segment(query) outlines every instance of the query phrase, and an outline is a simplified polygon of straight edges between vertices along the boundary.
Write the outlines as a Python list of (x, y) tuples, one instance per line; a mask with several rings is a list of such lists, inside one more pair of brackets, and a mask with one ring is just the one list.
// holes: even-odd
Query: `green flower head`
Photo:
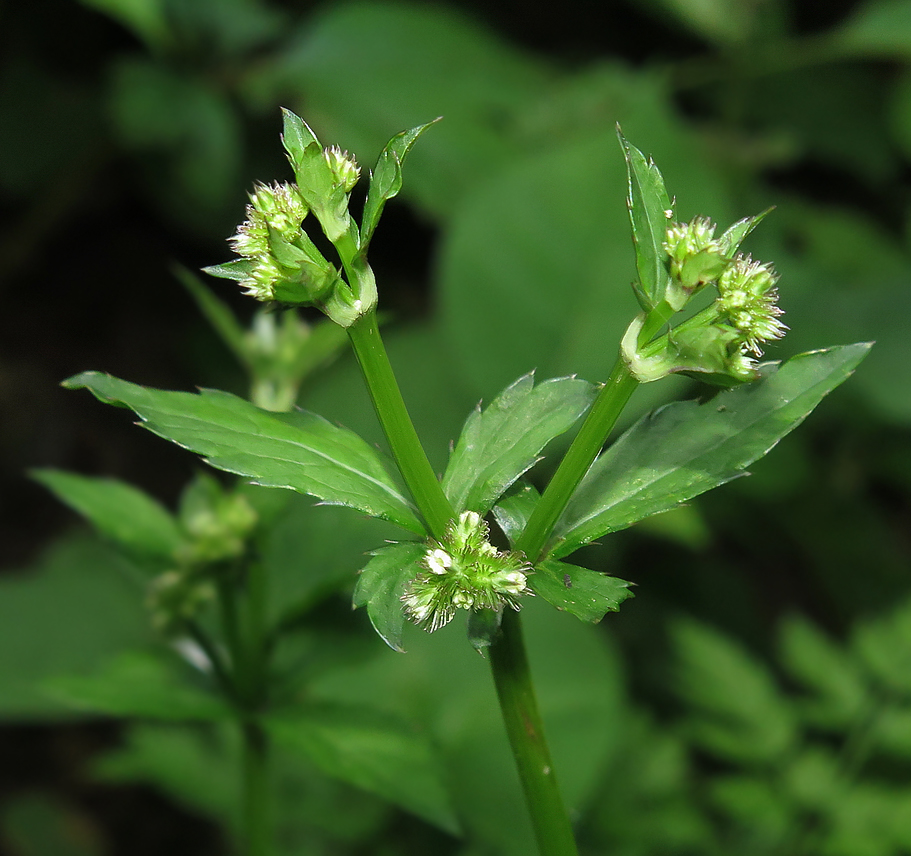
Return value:
[(783, 312), (778, 306), (777, 276), (769, 265), (754, 262), (749, 256), (738, 256), (722, 274), (718, 282), (719, 297), (716, 304), (732, 327), (739, 331), (745, 348), (757, 356), (762, 355), (761, 344), (782, 337), (788, 329), (779, 319)]
[(520, 610), (520, 596), (533, 594), (527, 584), (527, 576), (532, 569), (521, 553), (498, 551), (488, 540), (489, 528), (477, 512), (466, 511), (450, 523), (442, 542), (431, 542), (422, 560), (424, 571), (411, 581), (401, 599), (408, 618), (431, 633), (450, 622), (458, 609), (478, 610), (483, 609), (499, 610), (506, 606)]

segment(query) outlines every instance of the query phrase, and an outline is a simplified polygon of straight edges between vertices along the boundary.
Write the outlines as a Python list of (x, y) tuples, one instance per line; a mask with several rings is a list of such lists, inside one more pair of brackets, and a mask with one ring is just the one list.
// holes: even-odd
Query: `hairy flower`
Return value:
[(360, 168), (353, 156), (336, 146), (325, 148), (323, 154), (333, 174), (342, 187), (345, 193), (349, 193), (357, 183), (360, 175)]
[(716, 303), (730, 324), (740, 333), (745, 348), (757, 356), (762, 355), (761, 344), (782, 337), (788, 329), (779, 319), (783, 312), (778, 306), (777, 276), (770, 266), (753, 261), (749, 256), (738, 256), (721, 275), (718, 282), (719, 297)]
[(289, 242), (295, 239), (308, 212), (307, 206), (296, 187), (290, 184), (277, 182), (272, 185), (257, 185), (250, 197), (250, 203), (246, 209), (246, 221), (238, 227), (237, 233), (228, 241), (238, 255), (249, 258), (270, 252), (270, 230)]
[(532, 569), (521, 553), (499, 551), (488, 541), (489, 527), (476, 512), (466, 511), (450, 523), (442, 542), (431, 542), (422, 560), (424, 571), (411, 581), (401, 599), (407, 616), (431, 633), (450, 622), (458, 609), (487, 609), (498, 610), (506, 606), (520, 610), (519, 596), (532, 594), (527, 584), (527, 576)]

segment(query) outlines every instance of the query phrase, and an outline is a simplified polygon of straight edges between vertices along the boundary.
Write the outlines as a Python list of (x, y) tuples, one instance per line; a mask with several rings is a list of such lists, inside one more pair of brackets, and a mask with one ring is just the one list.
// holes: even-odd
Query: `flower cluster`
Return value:
[(741, 335), (743, 346), (757, 356), (762, 356), (761, 343), (781, 338), (787, 328), (778, 318), (784, 313), (778, 306), (777, 276), (770, 266), (753, 261), (750, 257), (738, 256), (724, 271), (718, 279), (719, 298), (715, 303), (727, 320)]
[(520, 610), (519, 596), (532, 594), (526, 580), (532, 569), (521, 553), (499, 551), (488, 541), (489, 527), (476, 512), (466, 511), (450, 523), (442, 541), (431, 543), (422, 560), (424, 571), (410, 582), (402, 598), (406, 616), (431, 633), (450, 622), (458, 609), (478, 610), (483, 609), (499, 610), (506, 606)]

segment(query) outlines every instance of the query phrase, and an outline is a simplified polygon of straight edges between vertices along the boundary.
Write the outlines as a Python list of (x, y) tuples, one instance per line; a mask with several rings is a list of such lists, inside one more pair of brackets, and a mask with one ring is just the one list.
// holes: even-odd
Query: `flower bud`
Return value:
[(667, 231), (664, 246), (668, 254), (672, 280), (666, 300), (676, 309), (681, 309), (691, 295), (702, 286), (717, 279), (729, 262), (719, 241), (714, 237), (715, 227), (707, 218), (696, 218), (688, 224), (674, 224)]
[(357, 183), (360, 175), (360, 168), (353, 156), (343, 151), (337, 146), (334, 145), (323, 150), (323, 154), (333, 174), (345, 193), (349, 193)]

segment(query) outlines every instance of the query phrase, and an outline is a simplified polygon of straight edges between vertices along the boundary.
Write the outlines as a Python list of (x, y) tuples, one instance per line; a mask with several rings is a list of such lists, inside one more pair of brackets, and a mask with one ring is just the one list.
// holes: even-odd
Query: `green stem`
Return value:
[[(582, 479), (596, 458), (625, 406), (639, 384), (622, 358), (618, 359), (581, 427), (532, 513), (515, 547), (534, 562), (540, 559), (556, 523)], [(648, 343), (664, 326), (675, 312), (665, 301), (651, 310), (646, 317), (639, 337), (640, 345)]]
[(243, 795), (242, 796), (244, 856), (268, 856), (271, 850), (270, 841), (268, 771), (268, 753), (267, 738), (260, 725), (256, 722), (246, 721), (241, 724), (243, 757), (242, 778)]
[(519, 774), (541, 856), (575, 856), (578, 852), (569, 818), (558, 787), (535, 696), (523, 639), (519, 614), (508, 609), (504, 611), (500, 633), (489, 649), (493, 676), (505, 725)]
[(370, 311), (348, 328), (349, 337), (363, 374), (377, 414), (396, 462), (430, 533), (438, 540), (443, 538), (447, 525), (455, 514), (427, 458), (406, 408), (380, 335), (375, 313)]

